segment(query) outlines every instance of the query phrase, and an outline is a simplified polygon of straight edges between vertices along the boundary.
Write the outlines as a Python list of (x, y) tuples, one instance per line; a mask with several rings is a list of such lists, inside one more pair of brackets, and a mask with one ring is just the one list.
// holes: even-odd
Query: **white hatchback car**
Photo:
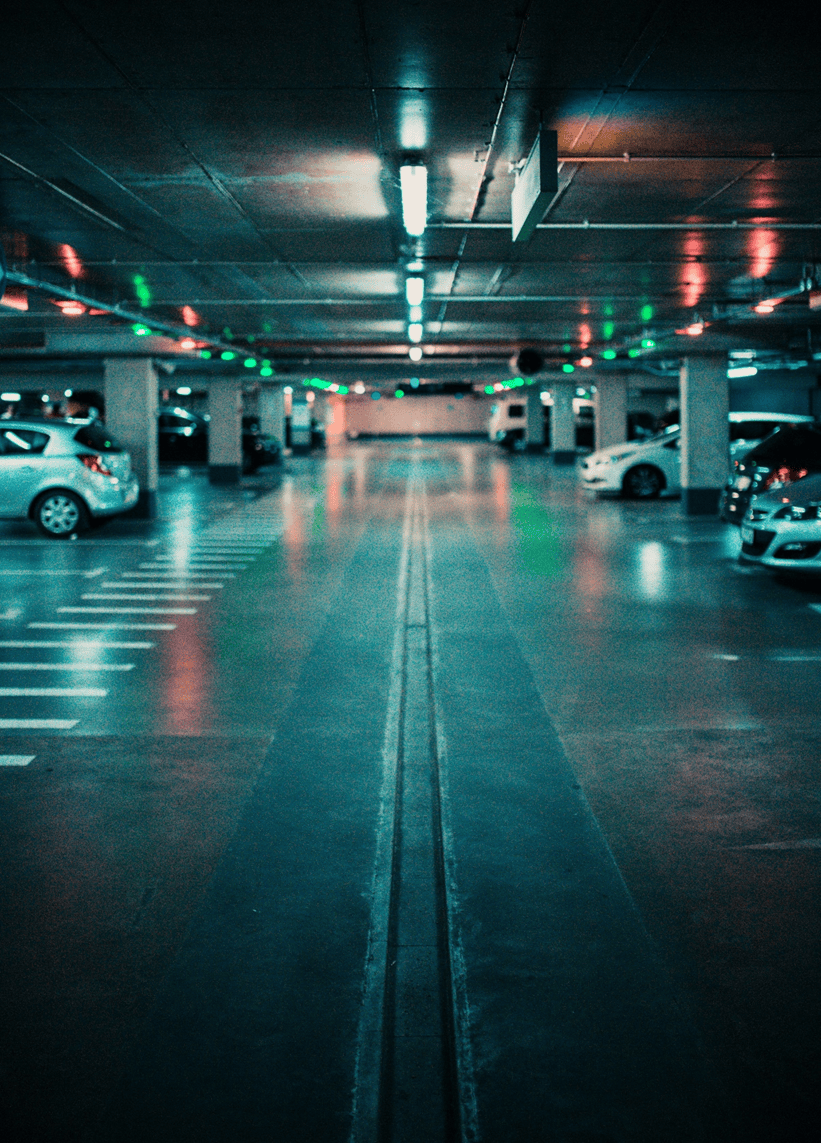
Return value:
[(31, 519), (43, 534), (53, 539), (63, 539), (87, 529), (94, 518), (102, 518), (125, 512), (137, 503), (139, 492), (138, 482), (132, 472), (130, 456), (117, 443), (101, 423), (84, 419), (0, 419), (0, 519)]
[(813, 475), (757, 497), (746, 513), (741, 526), (742, 549), (740, 559), (744, 563), (758, 563), (769, 567), (821, 574), (821, 475)]
[[(680, 425), (673, 425), (648, 440), (626, 442), (592, 453), (580, 462), (579, 469), (583, 487), (596, 492), (617, 492), (634, 499), (649, 499), (657, 497), (663, 492), (671, 494), (680, 492)], [(813, 423), (813, 417), (803, 415), (757, 412), (730, 412), (729, 417), (729, 442), (728, 465), (754, 447), (778, 426), (787, 423)]]

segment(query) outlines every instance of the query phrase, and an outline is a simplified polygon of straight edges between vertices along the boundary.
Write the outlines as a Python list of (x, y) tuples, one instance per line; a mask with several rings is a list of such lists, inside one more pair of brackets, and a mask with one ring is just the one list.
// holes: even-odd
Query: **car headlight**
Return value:
[(773, 515), (773, 519), (796, 521), (815, 520), (819, 519), (819, 509), (821, 505), (817, 504), (812, 504), (807, 506), (788, 505), (779, 510)]

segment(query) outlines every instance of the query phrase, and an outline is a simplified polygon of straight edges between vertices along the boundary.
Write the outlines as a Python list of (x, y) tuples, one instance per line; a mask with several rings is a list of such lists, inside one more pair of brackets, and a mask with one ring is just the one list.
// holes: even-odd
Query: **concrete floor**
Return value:
[[(737, 566), (738, 533), (712, 519), (685, 519), (678, 502), (589, 501), (570, 472), (541, 457), (503, 455), (482, 443), (414, 441), (353, 444), (249, 479), (238, 489), (210, 488), (201, 472), (165, 473), (156, 522), (113, 521), (73, 544), (42, 541), (23, 524), (0, 523), (0, 756), (0, 910), (0, 1080), (8, 1140), (45, 1142), (433, 1140), (575, 1143), (796, 1141), (816, 1136), (821, 976), (820, 587)], [(65, 726), (9, 726), (11, 720), (62, 720)]]

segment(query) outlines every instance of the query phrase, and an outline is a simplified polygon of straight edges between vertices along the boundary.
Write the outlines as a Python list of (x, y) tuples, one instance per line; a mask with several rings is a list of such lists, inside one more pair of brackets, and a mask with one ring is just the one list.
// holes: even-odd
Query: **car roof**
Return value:
[(30, 416), (32, 417), (20, 417), (0, 418), (0, 429), (9, 426), (56, 429), (75, 430), (80, 427), (95, 423), (92, 418), (63, 418)]
[(735, 422), (749, 420), (762, 420), (779, 421), (787, 423), (812, 423), (815, 419), (810, 415), (795, 414), (775, 412), (750, 411), (748, 412), (731, 412), (729, 415), (731, 422)]

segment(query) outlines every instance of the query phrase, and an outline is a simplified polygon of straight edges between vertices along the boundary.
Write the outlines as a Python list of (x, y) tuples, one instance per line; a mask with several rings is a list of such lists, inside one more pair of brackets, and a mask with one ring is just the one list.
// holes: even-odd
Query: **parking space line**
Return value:
[(0, 730), (43, 730), (52, 729), (59, 730), (72, 729), (80, 721), (76, 719), (40, 719), (36, 718), (28, 719), (0, 719)]
[(107, 689), (90, 687), (52, 688), (45, 687), (41, 688), (12, 688), (0, 688), (0, 697), (105, 697), (108, 693)]
[(122, 591), (126, 589), (133, 590), (139, 589), (144, 590), (155, 590), (172, 591), (177, 589), (184, 590), (192, 587), (199, 590), (223, 588), (223, 583), (219, 582), (191, 583), (177, 580), (168, 582), (152, 581), (133, 583), (126, 581), (107, 581), (101, 584), (101, 588), (116, 589)]
[[(188, 573), (184, 571), (175, 572), (158, 570), (146, 571), (126, 572), (122, 573), (122, 580), (149, 578), (158, 580), (163, 579), (192, 581), (192, 586), (198, 586), (194, 581), (213, 578), (215, 572)], [(225, 572), (221, 570), (217, 573), (221, 580), (233, 579), (237, 576), (232, 572)]]
[(113, 620), (105, 623), (85, 622), (31, 622), (27, 624), (27, 629), (66, 630), (92, 630), (96, 631), (121, 630), (170, 631), (177, 629), (175, 623), (144, 623), (122, 622)]
[(36, 756), (34, 755), (14, 755), (8, 754), (4, 755), (0, 754), (0, 766), (27, 766)]

